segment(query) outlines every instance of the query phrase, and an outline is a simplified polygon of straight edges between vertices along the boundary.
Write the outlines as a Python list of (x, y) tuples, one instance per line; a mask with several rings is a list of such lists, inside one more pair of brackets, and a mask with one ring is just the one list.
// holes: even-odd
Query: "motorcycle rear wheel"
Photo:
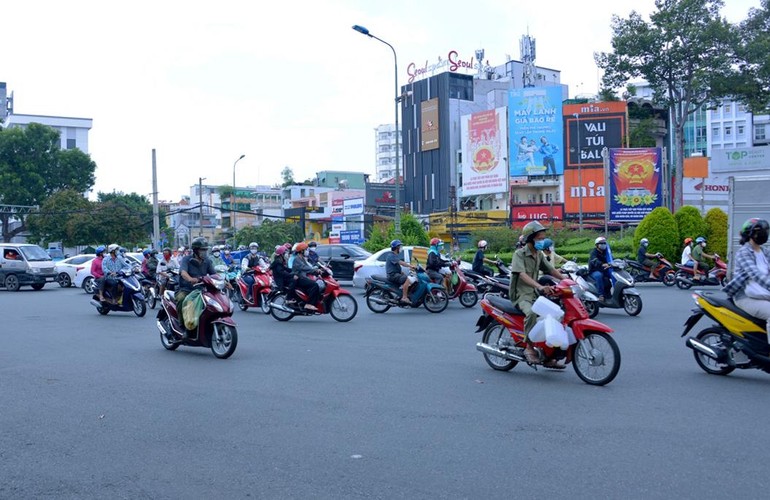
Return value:
[[(295, 315), (282, 310), (275, 307), (271, 307), (271, 315), (278, 321), (282, 322), (291, 320)], [(272, 299), (272, 303), (277, 306), (282, 306), (286, 307), (286, 295), (282, 293), (279, 293)]]
[(442, 312), (447, 308), (449, 299), (447, 293), (443, 289), (435, 288), (428, 292), (424, 300), (424, 307), (432, 313), (438, 313)]
[(464, 291), (460, 296), (460, 304), (467, 308), (471, 308), (475, 306), (478, 301), (478, 296), (476, 292), (472, 291)]
[(676, 284), (678, 288), (683, 290), (687, 290), (693, 286), (691, 285), (693, 284), (684, 282), (681, 278), (687, 277), (683, 274), (677, 274)]
[(265, 314), (270, 314), (271, 309), (269, 303), (270, 305), (270, 303), (268, 299), (268, 294), (264, 293), (260, 295), (260, 303), (261, 311)]
[(373, 300), (373, 298), (384, 301), (388, 301), (388, 297), (384, 290), (377, 288), (370, 293), (366, 298), (366, 302), (367, 306), (372, 312), (377, 313), (385, 313), (392, 307), (388, 304), (381, 304)]
[(149, 294), (148, 303), (149, 307), (154, 310), (157, 304), (157, 294), (156, 290), (153, 286), (150, 290)]
[(584, 300), (583, 304), (588, 314), (591, 319), (595, 318), (599, 313), (600, 308), (597, 301), (589, 300)]
[(234, 353), (237, 346), (238, 340), (237, 330), (234, 326), (220, 323), (215, 323), (212, 325), (211, 346), (212, 353), (219, 359), (227, 359)]
[(665, 286), (670, 287), (677, 283), (676, 277), (676, 273), (673, 270), (669, 269), (663, 276), (663, 277), (662, 281)]
[[(697, 351), (693, 350), (694, 357), (698, 365), (707, 373), (715, 375), (727, 375), (736, 369), (726, 364), (720, 363)], [(723, 347), (721, 340), (721, 334), (724, 333), (721, 328), (712, 327), (703, 330), (697, 334), (696, 339), (705, 344), (711, 346)]]
[[(586, 332), (584, 340), (574, 345), (572, 355), (572, 365), (579, 378), (588, 384), (602, 386), (608, 384), (616, 377), (620, 367), (621, 357), (619, 348), (614, 340), (609, 334), (602, 332)], [(586, 351), (590, 345), (590, 351)]]
[[(510, 339), (510, 335), (503, 325), (493, 322), (485, 329), (482, 342), (496, 348), (501, 340)], [(502, 371), (509, 371), (517, 365), (518, 361), (507, 359), (485, 353), (482, 354), (488, 365), (495, 370)]]

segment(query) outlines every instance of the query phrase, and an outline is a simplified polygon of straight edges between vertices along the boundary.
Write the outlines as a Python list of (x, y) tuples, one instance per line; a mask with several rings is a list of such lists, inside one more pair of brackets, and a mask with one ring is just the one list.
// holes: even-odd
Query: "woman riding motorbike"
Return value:
[(296, 286), (308, 296), (308, 300), (304, 308), (315, 312), (317, 309), (314, 304), (318, 302), (320, 295), (320, 290), (316, 282), (308, 277), (308, 274), (314, 272), (314, 268), (308, 263), (306, 259), (308, 252), (308, 247), (307, 243), (301, 242), (296, 245), (296, 250), (292, 266), (292, 271), (296, 277)]

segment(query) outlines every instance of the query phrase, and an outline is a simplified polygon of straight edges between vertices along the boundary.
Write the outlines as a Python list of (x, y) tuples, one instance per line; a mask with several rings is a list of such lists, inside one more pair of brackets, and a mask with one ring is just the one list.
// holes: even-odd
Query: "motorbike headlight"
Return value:
[(572, 292), (573, 296), (579, 297), (581, 296), (583, 292), (582, 288), (578, 285), (571, 285), (570, 288)]
[(210, 306), (220, 312), (223, 312), (224, 309), (222, 307), (219, 303), (218, 301), (214, 300), (214, 299), (204, 295), (204, 300), (208, 306)]

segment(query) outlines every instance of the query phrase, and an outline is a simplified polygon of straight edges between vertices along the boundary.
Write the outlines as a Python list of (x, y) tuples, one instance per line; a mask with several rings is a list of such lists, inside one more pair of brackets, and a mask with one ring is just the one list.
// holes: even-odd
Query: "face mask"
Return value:
[(205, 250), (200, 250), (198, 253), (199, 258), (202, 260), (206, 259), (207, 257), (208, 252)]
[(648, 243), (642, 243), (642, 246), (646, 248), (648, 247)]
[(309, 253), (309, 249), (308, 251), (307, 249), (303, 251), (303, 256), (307, 257)]
[(607, 247), (607, 245), (602, 243), (597, 245), (600, 250), (605, 250)]
[(702, 243), (701, 244), (702, 248), (705, 248), (706, 247), (706, 243), (704, 242)]
[(534, 248), (539, 251), (541, 251), (545, 249), (545, 244), (543, 240), (539, 240), (534, 243)]
[(764, 245), (768, 240), (768, 232), (764, 231), (760, 231), (753, 239), (758, 245)]
[(258, 249), (250, 249), (250, 253), (253, 255), (256, 255), (258, 253)]
[(212, 253), (213, 256), (218, 258), (219, 256), (220, 258), (220, 252), (216, 251)]

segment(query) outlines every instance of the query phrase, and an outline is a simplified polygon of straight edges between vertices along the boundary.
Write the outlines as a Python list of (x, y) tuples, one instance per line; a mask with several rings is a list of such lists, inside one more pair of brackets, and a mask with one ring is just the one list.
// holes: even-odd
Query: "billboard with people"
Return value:
[(509, 124), (510, 138), (509, 173), (511, 177), (550, 175), (560, 175), (564, 172), (562, 149), (563, 140), (562, 117), (562, 88), (557, 86), (514, 89), (509, 92)]

